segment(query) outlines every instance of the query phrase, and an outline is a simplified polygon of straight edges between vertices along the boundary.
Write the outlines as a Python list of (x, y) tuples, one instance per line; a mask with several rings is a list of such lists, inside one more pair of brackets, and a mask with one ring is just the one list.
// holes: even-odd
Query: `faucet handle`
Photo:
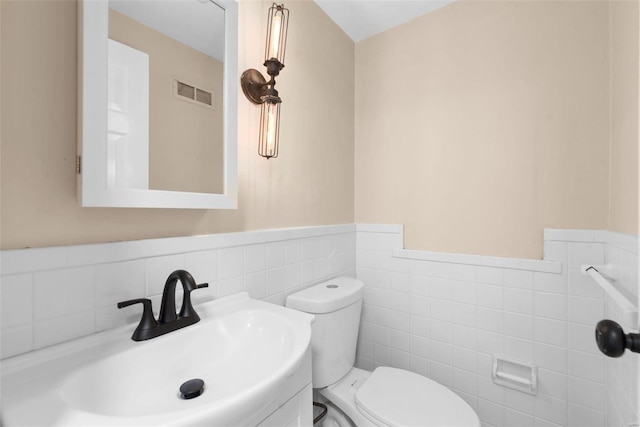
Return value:
[(139, 324), (134, 333), (134, 337), (138, 335), (139, 331), (153, 328), (157, 326), (157, 322), (153, 314), (152, 307), (152, 303), (150, 299), (145, 298), (136, 299), (128, 300), (117, 303), (117, 307), (120, 309), (125, 307), (139, 303), (143, 304), (143, 311), (141, 319)]
[(190, 295), (192, 291), (196, 289), (200, 289), (209, 287), (208, 283), (201, 283), (203, 284), (198, 284), (193, 288), (189, 289), (185, 289), (183, 301), (179, 316), (183, 318), (186, 317), (190, 317), (199, 319), (199, 317), (192, 305)]
[(144, 305), (151, 304), (150, 300), (146, 298), (138, 298), (140, 299), (135, 299), (118, 302), (117, 305), (118, 309), (133, 305), (137, 303), (141, 303)]

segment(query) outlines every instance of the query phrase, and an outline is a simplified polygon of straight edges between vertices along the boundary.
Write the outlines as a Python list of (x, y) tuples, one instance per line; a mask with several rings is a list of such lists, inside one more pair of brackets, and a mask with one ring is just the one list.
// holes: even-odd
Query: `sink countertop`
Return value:
[[(45, 425), (86, 426), (126, 425), (173, 426), (207, 423), (219, 425), (242, 425), (245, 420), (266, 407), (288, 379), (298, 370), (310, 345), (312, 315), (249, 298), (246, 291), (198, 305), (196, 309), (202, 320), (196, 324), (147, 341), (135, 342), (129, 338), (136, 325), (129, 325), (3, 360), (1, 367), (2, 385), (2, 419), (4, 427)], [(201, 377), (205, 382), (205, 391), (200, 397), (188, 400), (180, 399), (178, 390), (182, 382)]]

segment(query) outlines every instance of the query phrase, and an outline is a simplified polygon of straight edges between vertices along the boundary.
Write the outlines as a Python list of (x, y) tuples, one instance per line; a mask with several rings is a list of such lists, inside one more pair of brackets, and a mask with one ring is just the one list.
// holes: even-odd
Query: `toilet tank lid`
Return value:
[(319, 314), (332, 312), (348, 306), (362, 299), (364, 284), (357, 279), (346, 277), (338, 277), (302, 290), (288, 296), (286, 302), (287, 307), (309, 313)]

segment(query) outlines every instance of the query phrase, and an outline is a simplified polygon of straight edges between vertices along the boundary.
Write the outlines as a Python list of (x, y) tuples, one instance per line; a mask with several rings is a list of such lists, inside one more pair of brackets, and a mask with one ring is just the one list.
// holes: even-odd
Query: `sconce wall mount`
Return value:
[(246, 69), (241, 76), (241, 85), (243, 92), (247, 99), (253, 103), (258, 105), (262, 104), (262, 97), (266, 95), (267, 85), (265, 78), (257, 69)]

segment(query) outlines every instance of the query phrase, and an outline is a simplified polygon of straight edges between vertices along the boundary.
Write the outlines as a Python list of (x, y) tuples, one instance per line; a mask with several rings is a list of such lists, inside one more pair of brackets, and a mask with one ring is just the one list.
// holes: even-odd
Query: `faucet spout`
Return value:
[(166, 281), (163, 293), (158, 323), (163, 324), (173, 322), (179, 318), (176, 312), (175, 295), (176, 282), (179, 280), (182, 284), (184, 296), (182, 305), (179, 316), (181, 318), (191, 318), (196, 322), (200, 319), (192, 305), (190, 295), (193, 290), (201, 288), (208, 287), (207, 283), (197, 285), (194, 279), (190, 273), (184, 270), (177, 270), (170, 274)]
[(195, 289), (196, 284), (191, 274), (184, 270), (177, 270), (170, 274), (166, 281), (164, 288), (158, 322), (161, 324), (176, 321), (177, 317), (175, 301), (175, 290), (177, 281), (180, 280), (183, 287), (183, 291), (186, 297), (188, 291)]

